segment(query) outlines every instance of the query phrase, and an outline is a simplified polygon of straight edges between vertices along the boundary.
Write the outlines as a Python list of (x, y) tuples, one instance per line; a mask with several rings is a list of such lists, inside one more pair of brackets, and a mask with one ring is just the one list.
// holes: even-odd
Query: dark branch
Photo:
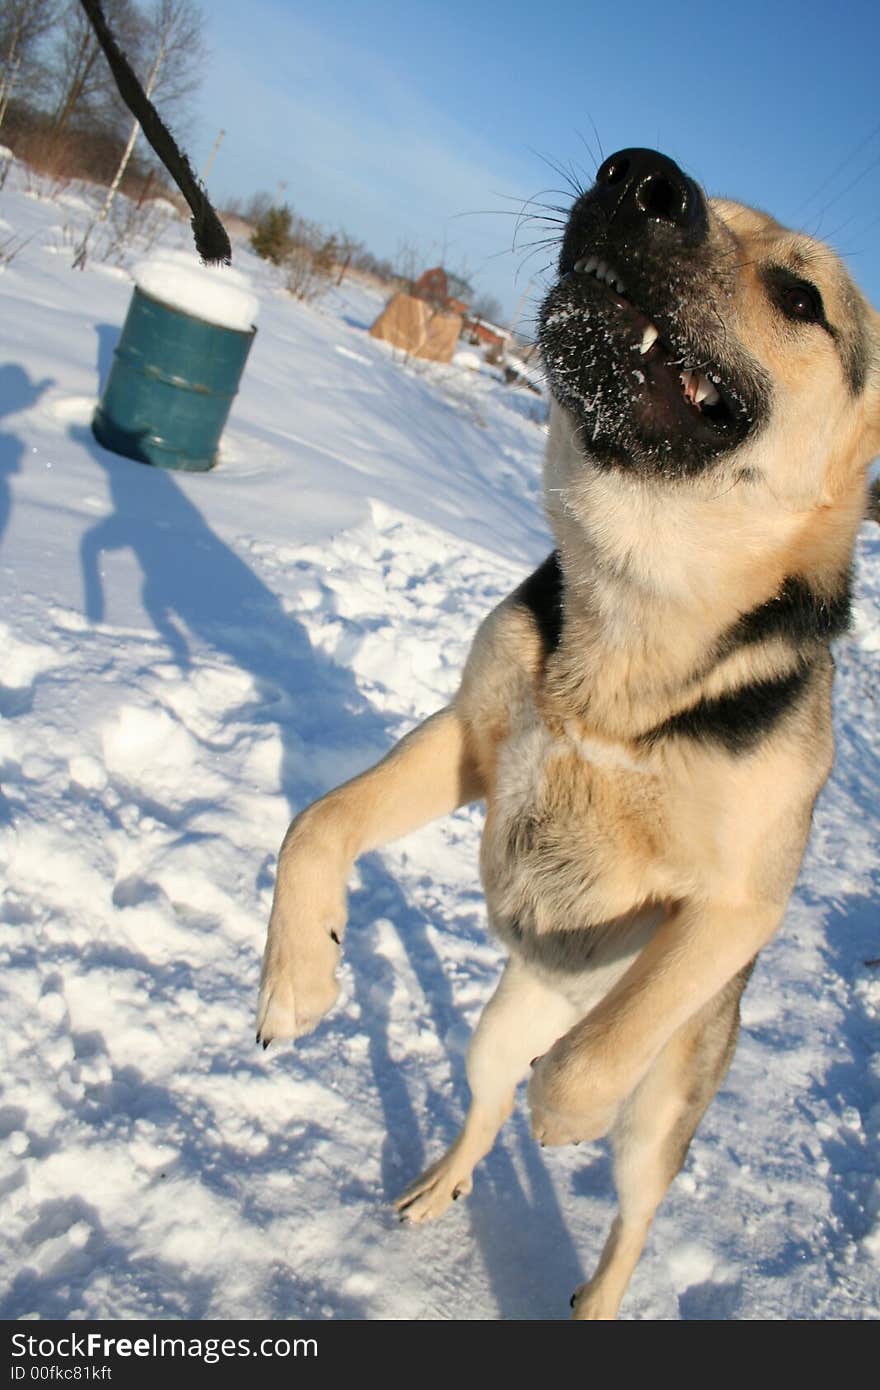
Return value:
[(231, 264), (231, 248), (228, 236), (202, 187), (200, 186), (185, 154), (181, 151), (145, 93), (107, 23), (99, 0), (80, 0), (108, 62), (122, 98), (140, 124), (146, 138), (180, 190), (192, 212), (191, 224), (198, 253), (204, 262)]

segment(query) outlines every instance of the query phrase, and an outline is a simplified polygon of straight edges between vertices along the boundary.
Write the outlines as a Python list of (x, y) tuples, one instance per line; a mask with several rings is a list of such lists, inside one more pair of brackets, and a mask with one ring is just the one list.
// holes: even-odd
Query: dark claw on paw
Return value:
[(570, 1307), (573, 1309), (575, 1306), (577, 1298), (576, 1292), (571, 1295), (570, 1300)]
[(338, 946), (340, 943), (340, 939), (334, 930), (331, 930), (330, 933), (332, 939)]
[(262, 1042), (262, 1046), (264, 1051), (268, 1048), (269, 1044), (269, 1040), (265, 1040), (263, 1041)]

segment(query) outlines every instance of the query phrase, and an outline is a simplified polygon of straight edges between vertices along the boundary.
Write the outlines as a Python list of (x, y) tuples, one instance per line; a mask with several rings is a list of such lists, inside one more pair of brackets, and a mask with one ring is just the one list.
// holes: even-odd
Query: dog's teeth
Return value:
[(684, 394), (689, 401), (693, 402), (696, 386), (697, 374), (690, 370), (680, 372), (680, 377), (684, 390)]
[(710, 405), (715, 404), (720, 398), (719, 394), (715, 387), (705, 374), (689, 369), (680, 373), (680, 379), (683, 386), (685, 396), (693, 405), (699, 405), (704, 402)]
[(715, 387), (708, 379), (705, 375), (699, 375), (696, 390), (693, 397), (694, 403), (699, 404), (704, 402), (710, 405), (715, 404), (719, 398), (719, 394)]
[(614, 287), (619, 294), (625, 294), (625, 285), (617, 276), (615, 271), (605, 262), (594, 255), (587, 257), (581, 257), (573, 264), (573, 272), (580, 275), (585, 274), (593, 274), (600, 283), (605, 283)]
[(657, 328), (652, 324), (648, 324), (643, 333), (639, 348), (640, 354), (645, 355), (657, 340), (659, 336)]

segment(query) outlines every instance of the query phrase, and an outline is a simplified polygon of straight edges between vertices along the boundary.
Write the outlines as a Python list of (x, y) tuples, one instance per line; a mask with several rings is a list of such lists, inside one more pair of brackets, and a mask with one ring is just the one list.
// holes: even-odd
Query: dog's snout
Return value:
[(613, 154), (603, 162), (596, 175), (595, 194), (609, 221), (621, 227), (643, 223), (647, 220), (670, 224), (699, 238), (706, 223), (704, 199), (697, 185), (669, 158), (654, 150), (633, 147)]

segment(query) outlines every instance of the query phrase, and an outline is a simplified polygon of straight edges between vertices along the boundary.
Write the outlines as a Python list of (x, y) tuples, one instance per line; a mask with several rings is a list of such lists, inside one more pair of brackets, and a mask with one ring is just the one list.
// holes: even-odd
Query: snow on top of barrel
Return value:
[(134, 277), (139, 289), (167, 306), (213, 324), (240, 331), (249, 331), (257, 319), (259, 302), (247, 277), (240, 272), (227, 267), (206, 267), (189, 253), (163, 250), (136, 266)]

